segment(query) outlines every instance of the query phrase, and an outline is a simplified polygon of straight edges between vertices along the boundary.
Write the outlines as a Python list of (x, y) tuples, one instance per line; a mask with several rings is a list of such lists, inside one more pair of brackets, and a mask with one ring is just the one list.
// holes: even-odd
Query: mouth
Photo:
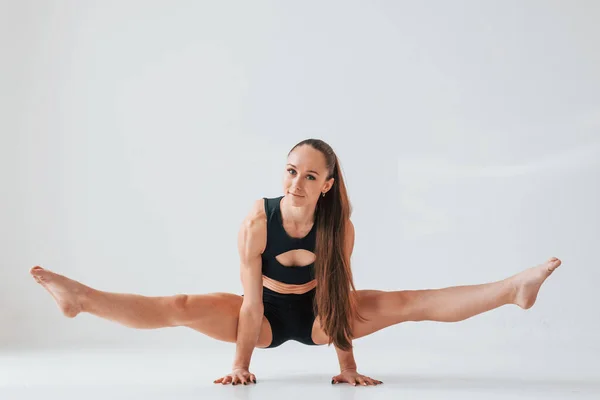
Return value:
[(304, 196), (293, 194), (295, 193), (288, 192), (289, 194), (295, 197), (304, 197)]

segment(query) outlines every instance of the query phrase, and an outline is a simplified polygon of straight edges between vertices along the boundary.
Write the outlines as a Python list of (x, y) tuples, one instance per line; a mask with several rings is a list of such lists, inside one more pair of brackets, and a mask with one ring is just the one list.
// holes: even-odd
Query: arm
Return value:
[(341, 373), (351, 370), (356, 371), (357, 368), (356, 363), (354, 358), (353, 349), (346, 351), (340, 349), (336, 346), (334, 346), (337, 354)]
[(258, 339), (262, 322), (264, 309), (262, 298), (262, 266), (261, 255), (266, 245), (266, 216), (264, 210), (263, 199), (256, 201), (251, 211), (244, 221), (239, 231), (238, 238), (238, 249), (240, 257), (240, 275), (244, 292), (243, 302), (240, 309), (237, 335), (235, 359), (233, 365), (233, 369), (249, 369), (250, 360)]
[[(340, 367), (340, 372), (351, 369), (356, 370), (356, 364), (353, 353), (353, 349), (346, 351), (340, 349), (336, 346), (334, 346), (337, 354)], [(348, 255), (348, 260), (350, 260), (353, 251), (355, 239), (355, 231), (354, 226), (351, 220), (349, 220), (346, 227), (345, 242), (345, 251)]]
[[(332, 384), (345, 382), (354, 386), (358, 383), (360, 385), (377, 385), (383, 382), (361, 374), (357, 373), (357, 367), (352, 348), (348, 351), (342, 350), (335, 346), (340, 368), (340, 374), (333, 377)], [(345, 246), (345, 250), (348, 255), (349, 260), (354, 249), (355, 233), (353, 223), (349, 220), (346, 227)]]
[(383, 383), (383, 382), (358, 373), (357, 368), (352, 349), (348, 351), (344, 351), (335, 347), (337, 353), (340, 366), (340, 374), (333, 377), (331, 382), (332, 384), (345, 382), (354, 386), (359, 385), (367, 386), (372, 385), (377, 385)]

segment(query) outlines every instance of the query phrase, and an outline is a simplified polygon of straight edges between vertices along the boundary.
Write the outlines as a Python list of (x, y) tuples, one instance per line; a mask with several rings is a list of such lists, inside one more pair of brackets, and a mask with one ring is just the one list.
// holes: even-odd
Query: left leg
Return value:
[[(524, 309), (529, 309), (535, 303), (539, 289), (548, 276), (560, 265), (561, 261), (555, 258), (550, 258), (547, 262), (500, 281), (485, 284), (453, 287), (438, 289), (394, 291), (364, 290), (357, 291), (358, 301), (358, 312), (367, 320), (363, 321), (356, 321), (354, 325), (354, 339), (359, 338), (398, 323), (412, 321), (458, 322), (506, 304), (515, 304)], [(316, 320), (313, 332), (313, 340), (323, 343), (327, 343), (327, 338), (320, 328), (320, 324)]]

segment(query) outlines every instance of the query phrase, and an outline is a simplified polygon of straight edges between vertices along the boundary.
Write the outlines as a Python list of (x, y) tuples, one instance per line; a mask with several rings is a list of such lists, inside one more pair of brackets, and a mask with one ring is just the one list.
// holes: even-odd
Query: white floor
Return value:
[(331, 399), (399, 399), (600, 399), (600, 380), (595, 366), (581, 369), (576, 357), (570, 359), (553, 357), (552, 365), (542, 357), (517, 360), (515, 355), (457, 354), (434, 352), (430, 353), (403, 351), (401, 359), (381, 351), (357, 356), (360, 371), (385, 382), (378, 387), (352, 387), (348, 385), (331, 385), (331, 377), (336, 374), (336, 359), (332, 349), (317, 349), (291, 345), (283, 351), (262, 350), (255, 353), (251, 370), (257, 375), (258, 384), (248, 386), (224, 386), (212, 384), (213, 380), (226, 373), (231, 361), (230, 350), (223, 354), (223, 348), (202, 350), (96, 350), (19, 352), (15, 351), (0, 353), (0, 398), (9, 400), (43, 398), (67, 400), (72, 399), (213, 399)]

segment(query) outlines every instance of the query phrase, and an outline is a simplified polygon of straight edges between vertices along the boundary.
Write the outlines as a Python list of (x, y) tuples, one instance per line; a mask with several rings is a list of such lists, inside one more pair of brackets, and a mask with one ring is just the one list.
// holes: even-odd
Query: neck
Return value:
[(310, 225), (314, 222), (315, 208), (316, 206), (312, 204), (308, 204), (304, 206), (293, 206), (287, 202), (287, 196), (285, 196), (281, 202), (281, 210), (282, 218), (287, 221), (292, 223), (298, 226), (305, 226)]

